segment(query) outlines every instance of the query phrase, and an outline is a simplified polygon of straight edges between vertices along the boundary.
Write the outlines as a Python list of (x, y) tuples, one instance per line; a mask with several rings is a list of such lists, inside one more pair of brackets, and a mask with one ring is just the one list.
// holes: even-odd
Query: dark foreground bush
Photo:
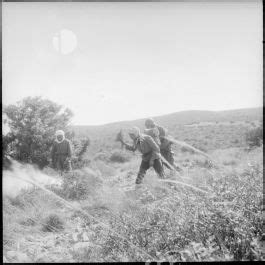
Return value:
[(102, 183), (102, 181), (98, 176), (98, 175), (91, 170), (88, 169), (84, 170), (75, 170), (71, 172), (63, 174), (63, 180), (62, 185), (60, 189), (55, 191), (58, 195), (64, 197), (65, 199), (76, 200), (84, 199), (89, 195), (93, 194)]
[(51, 215), (47, 216), (43, 223), (42, 230), (45, 232), (54, 232), (59, 231), (64, 229), (64, 222), (62, 218), (56, 214), (49, 214)]
[(261, 145), (263, 142), (263, 126), (256, 128), (249, 131), (248, 132), (246, 135), (246, 141), (250, 148), (261, 146)]
[(130, 161), (130, 157), (129, 154), (122, 150), (116, 150), (111, 154), (110, 159), (111, 162), (115, 162), (122, 163)]

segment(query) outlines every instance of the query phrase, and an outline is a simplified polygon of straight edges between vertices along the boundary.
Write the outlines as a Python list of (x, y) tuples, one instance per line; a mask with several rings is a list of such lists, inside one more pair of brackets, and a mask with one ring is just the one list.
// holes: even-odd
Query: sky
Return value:
[(186, 110), (221, 110), (257, 107), (262, 106), (263, 69), (262, 36), (262, 1), (235, 3), (224, 2), (214, 3), (154, 2), (138, 3), (125, 3), (118, 2), (110, 3), (2, 3), (2, 49), (3, 86), (2, 99), (4, 105), (12, 104), (28, 96), (42, 96), (71, 109), (75, 113), (71, 124), (80, 125), (95, 125), (155, 116)]

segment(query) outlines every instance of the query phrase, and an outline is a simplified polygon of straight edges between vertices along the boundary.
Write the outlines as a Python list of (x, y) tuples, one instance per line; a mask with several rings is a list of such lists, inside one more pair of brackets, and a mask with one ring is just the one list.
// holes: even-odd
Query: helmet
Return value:
[(152, 118), (148, 118), (147, 120), (146, 118), (145, 125), (147, 128), (151, 128), (155, 126), (155, 123), (153, 119)]
[(129, 131), (129, 135), (131, 135), (135, 138), (139, 136), (140, 136), (140, 129), (137, 127), (132, 127)]

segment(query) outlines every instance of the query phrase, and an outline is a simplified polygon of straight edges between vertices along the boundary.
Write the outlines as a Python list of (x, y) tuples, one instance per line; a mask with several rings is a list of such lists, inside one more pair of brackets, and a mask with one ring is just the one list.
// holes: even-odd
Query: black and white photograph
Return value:
[(3, 263), (77, 263), (142, 262), (146, 264), (153, 262), (198, 262), (265, 261), (263, 150), (263, 0), (178, 0), (172, 1), (16, 1), (8, 0), (1, 3), (2, 15), (2, 201)]

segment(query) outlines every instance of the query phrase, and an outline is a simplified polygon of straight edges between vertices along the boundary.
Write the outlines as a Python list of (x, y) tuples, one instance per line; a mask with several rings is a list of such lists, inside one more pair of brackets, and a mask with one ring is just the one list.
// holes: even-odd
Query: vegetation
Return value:
[(85, 158), (84, 156), (90, 144), (90, 139), (87, 137), (83, 137), (85, 138), (77, 139), (73, 138), (72, 140), (73, 146), (73, 151), (74, 153), (72, 159), (72, 165), (73, 169), (78, 169), (83, 168), (90, 165), (90, 160)]
[(42, 168), (50, 163), (48, 160), (51, 145), (54, 139), (54, 134), (57, 129), (65, 129), (69, 122), (73, 114), (69, 109), (63, 110), (61, 106), (49, 100), (38, 97), (28, 97), (14, 105), (11, 105), (4, 107), (3, 112), (7, 117), (7, 121), (10, 131), (6, 136), (3, 136), (4, 148), (4, 154), (10, 154), (15, 159), (19, 161), (36, 164)]
[(128, 152), (121, 150), (114, 150), (111, 155), (110, 157), (110, 161), (112, 162), (116, 162), (121, 163), (128, 162), (130, 159), (130, 155), (129, 157)]
[[(264, 236), (262, 229), (262, 189), (263, 169), (261, 132), (256, 130), (245, 137), (246, 133), (253, 128), (253, 124), (244, 122), (244, 116), (240, 111), (238, 120), (235, 115), (231, 119), (233, 123), (221, 121), (217, 124), (211, 121), (206, 124), (191, 123), (190, 127), (175, 124), (172, 118), (172, 136), (204, 150), (216, 161), (218, 165), (185, 147), (174, 146), (176, 162), (183, 170), (183, 182), (178, 181), (166, 171), (168, 178), (163, 181), (159, 180), (154, 171), (150, 170), (144, 179), (144, 186), (134, 191), (134, 184), (140, 161), (139, 157), (119, 149), (120, 145), (112, 137), (111, 129), (106, 136), (97, 129), (98, 137), (88, 134), (82, 136), (70, 132), (67, 137), (72, 140), (74, 148), (73, 171), (65, 174), (61, 177), (47, 166), (40, 172), (61, 181), (60, 185), (54, 184), (26, 189), (15, 196), (7, 195), (3, 196), (3, 252), (6, 262), (22, 262), (26, 260), (33, 262), (97, 262), (142, 261), (168, 261), (172, 262), (185, 261), (221, 261), (264, 260), (265, 256), (261, 241)], [(6, 139), (6, 151), (14, 140), (10, 133)], [(4, 170), (4, 176), (19, 177), (12, 171)], [(23, 135), (29, 131), (23, 129), (19, 132)], [(249, 150), (245, 149), (248, 145), (253, 147)], [(15, 152), (20, 153), (15, 144)], [(33, 147), (31, 154), (35, 155)], [(116, 126), (113, 130), (117, 133)]]
[(250, 148), (261, 146), (263, 142), (263, 127), (261, 124), (261, 126), (250, 130), (246, 135), (246, 140)]
[(47, 216), (44, 222), (42, 230), (45, 232), (52, 232), (65, 229), (64, 228), (64, 221), (56, 214), (51, 214)]
[(53, 191), (57, 193), (60, 196), (66, 199), (71, 200), (76, 200), (85, 199), (88, 195), (92, 195), (95, 194), (96, 189), (100, 186), (101, 182), (100, 178), (96, 173), (91, 170), (74, 170), (74, 171), (67, 173), (63, 174), (62, 184), (60, 188), (54, 188)]

